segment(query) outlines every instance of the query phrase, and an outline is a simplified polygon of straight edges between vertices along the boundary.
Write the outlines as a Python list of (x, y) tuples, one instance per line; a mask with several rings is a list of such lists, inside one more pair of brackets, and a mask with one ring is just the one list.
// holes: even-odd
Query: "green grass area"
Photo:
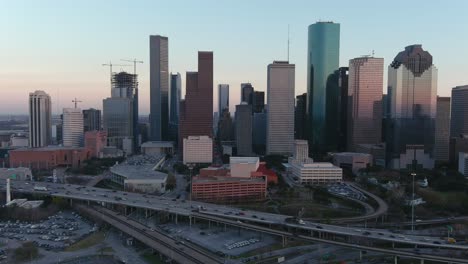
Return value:
[(458, 213), (463, 214), (468, 212), (468, 208), (465, 206), (468, 202), (468, 194), (464, 192), (444, 192), (436, 191), (430, 188), (424, 189), (420, 188), (418, 191), (418, 195), (420, 195), (427, 203), (423, 205), (424, 207), (443, 212), (447, 212)]
[(143, 259), (148, 263), (151, 264), (163, 264), (164, 262), (165, 261), (161, 260), (159, 256), (154, 254), (150, 252), (145, 252), (147, 253), (142, 254)]
[(65, 251), (70, 252), (72, 252), (80, 250), (91, 247), (100, 243), (104, 241), (105, 237), (104, 231), (100, 231), (92, 234), (82, 240), (81, 240), (77, 242), (65, 249)]
[(286, 246), (284, 247), (283, 248), (282, 243), (275, 243), (275, 244), (252, 250), (236, 256), (230, 257), (233, 259), (238, 259), (247, 258), (261, 254), (272, 252), (285, 248), (302, 246), (306, 245), (310, 245), (312, 243), (301, 241), (288, 241)]
[(103, 247), (99, 249), (98, 248), (98, 253), (103, 254), (107, 254), (115, 252), (113, 248), (111, 247)]
[(109, 189), (122, 191), (123, 190), (123, 186), (120, 185), (109, 180), (103, 180), (99, 182), (95, 187)]

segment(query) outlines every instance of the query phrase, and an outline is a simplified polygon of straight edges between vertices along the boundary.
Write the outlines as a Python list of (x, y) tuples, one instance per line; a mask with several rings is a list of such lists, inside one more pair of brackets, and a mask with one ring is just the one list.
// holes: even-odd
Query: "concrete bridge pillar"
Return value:
[(394, 264), (398, 264), (398, 256), (394, 256)]
[(179, 215), (175, 214), (175, 223), (177, 226), (178, 222), (178, 216)]
[(421, 259), (421, 262), (419, 263), (424, 264), (425, 260), (424, 262), (424, 259)]

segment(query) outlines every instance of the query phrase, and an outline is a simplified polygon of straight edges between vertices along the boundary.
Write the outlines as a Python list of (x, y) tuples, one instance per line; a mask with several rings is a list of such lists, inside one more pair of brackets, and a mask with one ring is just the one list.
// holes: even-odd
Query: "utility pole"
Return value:
[(413, 232), (415, 228), (414, 223), (414, 214), (415, 198), (415, 179), (416, 173), (412, 172), (414, 173), (411, 173), (412, 177), (412, 199), (411, 203), (412, 211), (412, 230)]

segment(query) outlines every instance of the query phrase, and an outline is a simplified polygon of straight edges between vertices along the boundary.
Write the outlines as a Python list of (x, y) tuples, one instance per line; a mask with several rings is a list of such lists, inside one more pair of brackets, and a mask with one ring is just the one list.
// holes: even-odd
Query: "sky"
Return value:
[[(438, 95), (449, 96), (452, 87), (468, 84), (468, 21), (466, 17), (468, 1), (464, 0), (431, 1), (407, 0), (378, 1), (372, 0), (341, 0), (329, 1), (307, 0), (169, 0), (136, 0), (132, 1), (108, 0), (40, 0), (0, 0), (0, 115), (27, 113), (28, 93), (37, 90), (44, 90), (52, 97), (53, 113), (61, 112), (63, 107), (73, 107), (72, 101), (75, 97), (82, 101), (78, 107), (102, 109), (102, 100), (110, 95), (109, 68), (101, 65), (110, 61), (116, 64), (128, 64), (120, 59), (137, 59), (145, 62), (136, 66), (140, 84), (140, 114), (149, 114), (149, 35), (163, 35), (169, 37), (169, 70), (182, 73), (183, 94), (185, 94), (185, 72), (197, 70), (197, 50), (209, 50), (214, 52), (214, 108), (217, 108), (217, 84), (226, 83), (230, 85), (230, 103), (232, 111), (240, 99), (240, 83), (251, 82), (256, 90), (266, 91), (267, 65), (274, 60), (286, 60), (287, 54), (288, 24), (290, 29), (290, 62), (296, 65), (296, 94), (306, 93), (307, 27), (318, 21), (333, 21), (341, 24), (340, 55), (340, 66), (347, 66), (350, 59), (375, 52), (375, 57), (385, 58), (385, 77), (383, 90), (386, 94), (386, 83), (387, 67), (398, 53), (410, 44), (422, 44), (424, 49), (432, 54), (434, 63), (438, 70)], [(122, 66), (113, 69), (132, 71), (132, 67)]]

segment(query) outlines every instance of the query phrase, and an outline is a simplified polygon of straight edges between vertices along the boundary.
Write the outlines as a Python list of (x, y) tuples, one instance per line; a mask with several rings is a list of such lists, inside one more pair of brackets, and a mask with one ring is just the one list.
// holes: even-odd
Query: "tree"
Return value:
[(35, 246), (33, 242), (25, 242), (18, 248), (14, 250), (13, 257), (17, 262), (28, 261), (29, 261), (38, 257), (38, 250), (36, 246)]

